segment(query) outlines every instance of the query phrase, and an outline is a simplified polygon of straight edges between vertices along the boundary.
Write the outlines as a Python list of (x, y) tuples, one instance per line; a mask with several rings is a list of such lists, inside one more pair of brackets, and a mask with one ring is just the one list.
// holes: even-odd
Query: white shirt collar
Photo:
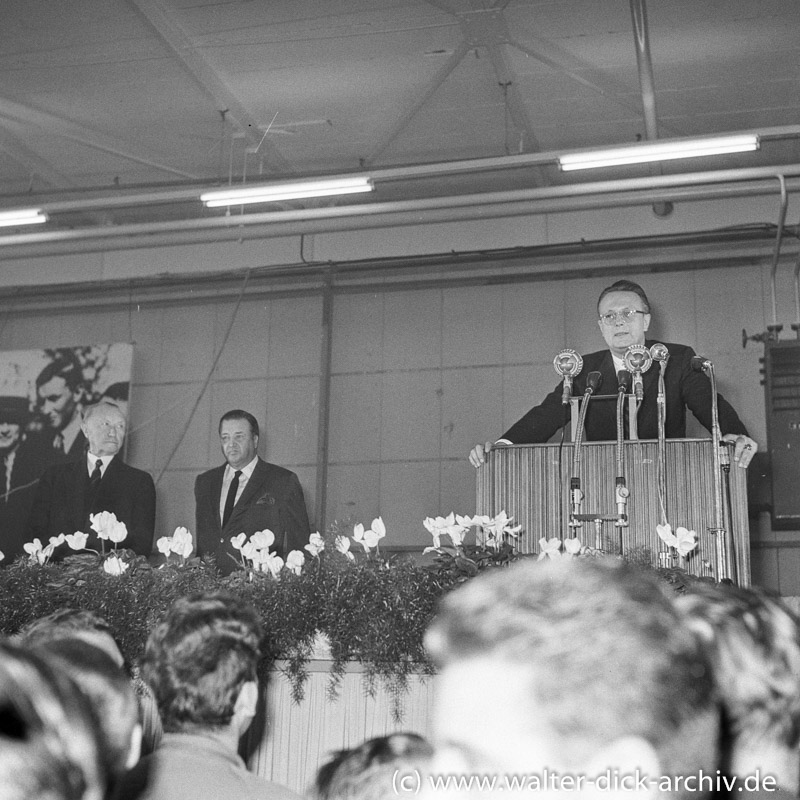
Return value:
[[(251, 462), (241, 469), (242, 474), (246, 479), (250, 478), (258, 461), (258, 456), (256, 455)], [(230, 476), (232, 477), (236, 470), (228, 464), (226, 466), (226, 477)]]

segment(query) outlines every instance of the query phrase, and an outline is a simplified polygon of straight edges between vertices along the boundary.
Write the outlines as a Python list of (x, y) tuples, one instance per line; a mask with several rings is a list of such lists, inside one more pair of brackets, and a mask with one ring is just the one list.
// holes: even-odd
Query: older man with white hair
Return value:
[(126, 435), (126, 419), (118, 408), (104, 402), (86, 409), (81, 428), (88, 442), (88, 449), (81, 459), (52, 465), (40, 479), (27, 527), (28, 538), (38, 537), (45, 543), (49, 537), (80, 531), (91, 534), (86, 547), (99, 549), (100, 544), (90, 527), (90, 515), (105, 511), (111, 512), (127, 526), (128, 534), (122, 545), (141, 555), (150, 556), (153, 541), (156, 495), (153, 480), (149, 473), (130, 466), (123, 461), (120, 452)]

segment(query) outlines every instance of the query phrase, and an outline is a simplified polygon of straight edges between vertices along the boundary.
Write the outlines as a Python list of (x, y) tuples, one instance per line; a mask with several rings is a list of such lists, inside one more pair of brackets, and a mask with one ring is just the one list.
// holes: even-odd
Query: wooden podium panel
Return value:
[[(575, 529), (570, 527), (570, 482), (573, 466), (573, 443), (500, 446), (490, 451), (486, 463), (477, 472), (477, 513), (494, 515), (503, 510), (522, 526), (517, 547), (524, 553), (539, 552), (539, 538), (579, 538), (584, 545), (597, 546), (597, 524), (588, 520)], [(699, 544), (683, 565), (690, 574), (726, 577), (718, 559), (724, 559), (725, 541), (718, 551), (718, 535), (712, 532), (715, 524), (714, 491), (714, 457), (711, 439), (679, 439), (665, 442), (666, 513), (673, 530), (681, 526), (697, 532)], [(628, 527), (617, 527), (612, 519), (600, 523), (600, 543), (604, 551), (618, 553), (659, 566), (669, 550), (657, 535), (656, 526), (662, 521), (658, 491), (658, 441), (627, 441), (624, 445), (624, 473), (630, 494), (627, 504)], [(580, 484), (584, 496), (579, 512), (599, 517), (616, 517), (615, 484), (616, 471), (616, 442), (587, 442), (580, 447)], [(735, 565), (735, 580), (741, 586), (750, 586), (750, 555), (746, 484), (746, 471), (732, 463), (727, 477), (723, 473), (723, 496), (731, 498), (724, 521), (731, 565)]]

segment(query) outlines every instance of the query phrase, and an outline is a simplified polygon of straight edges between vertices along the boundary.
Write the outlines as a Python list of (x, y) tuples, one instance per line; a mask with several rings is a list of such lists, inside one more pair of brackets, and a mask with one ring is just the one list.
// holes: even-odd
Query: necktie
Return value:
[(224, 528), (230, 517), (235, 504), (236, 495), (238, 490), (239, 480), (241, 474), (241, 470), (237, 470), (235, 473), (230, 485), (228, 491), (223, 512), (222, 527)]
[(53, 443), (53, 448), (57, 451), (61, 453), (65, 453), (64, 440), (62, 433), (57, 433), (54, 438)]
[(101, 471), (102, 463), (102, 459), (97, 459), (95, 467), (90, 476), (90, 491), (91, 495), (95, 494), (101, 480), (102, 475)]

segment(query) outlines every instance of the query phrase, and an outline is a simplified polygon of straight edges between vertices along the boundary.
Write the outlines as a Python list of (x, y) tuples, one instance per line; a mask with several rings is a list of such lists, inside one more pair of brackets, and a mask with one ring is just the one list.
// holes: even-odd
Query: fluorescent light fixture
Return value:
[(0, 212), (0, 227), (15, 227), (21, 225), (44, 223), (48, 218), (46, 214), (40, 209), (15, 209), (8, 211)]
[(679, 141), (669, 141), (649, 143), (562, 155), (558, 157), (559, 168), (563, 171), (596, 168), (696, 157), (757, 150), (760, 144), (758, 135), (748, 134)]
[(203, 193), (199, 198), (208, 207), (219, 207), (252, 203), (264, 203), (324, 196), (349, 194), (373, 191), (374, 185), (369, 177), (362, 176), (349, 178), (299, 181), (288, 183), (279, 183), (228, 189)]

